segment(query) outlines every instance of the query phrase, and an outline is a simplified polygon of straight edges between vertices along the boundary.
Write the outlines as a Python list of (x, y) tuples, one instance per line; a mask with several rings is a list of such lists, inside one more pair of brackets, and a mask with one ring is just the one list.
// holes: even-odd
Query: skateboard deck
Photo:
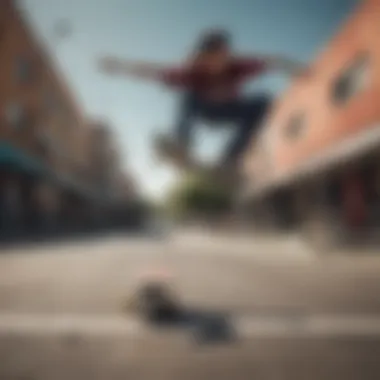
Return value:
[(155, 142), (155, 149), (160, 159), (165, 161), (171, 164), (177, 168), (183, 170), (187, 171), (200, 172), (206, 170), (206, 168), (198, 163), (187, 154), (174, 142), (168, 138), (164, 136), (157, 136)]
[(197, 161), (187, 154), (172, 140), (166, 136), (158, 135), (155, 140), (155, 150), (161, 160), (165, 161), (177, 168), (185, 172), (207, 176), (218, 183), (225, 185), (232, 185), (236, 183), (237, 176), (237, 172), (232, 172), (226, 169), (220, 168), (210, 165), (204, 165)]

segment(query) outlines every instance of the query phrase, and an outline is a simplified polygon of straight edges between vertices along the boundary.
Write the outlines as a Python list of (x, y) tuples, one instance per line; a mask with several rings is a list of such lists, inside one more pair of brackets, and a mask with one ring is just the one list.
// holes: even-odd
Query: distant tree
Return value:
[(232, 193), (228, 190), (216, 185), (206, 178), (200, 177), (188, 178), (178, 184), (169, 195), (167, 204), (171, 214), (177, 217), (185, 217), (194, 215), (204, 217), (213, 217), (224, 214), (231, 210), (232, 202)]

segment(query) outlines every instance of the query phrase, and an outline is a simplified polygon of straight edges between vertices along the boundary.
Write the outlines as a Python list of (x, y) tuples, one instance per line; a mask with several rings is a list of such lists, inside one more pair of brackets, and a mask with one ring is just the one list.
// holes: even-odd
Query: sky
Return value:
[[(151, 148), (152, 138), (156, 133), (169, 132), (175, 123), (177, 95), (154, 83), (141, 82), (127, 78), (112, 78), (105, 76), (96, 69), (96, 61), (99, 56), (108, 54), (130, 59), (172, 64), (180, 63), (190, 51), (198, 35), (205, 29), (212, 27), (223, 27), (232, 33), (237, 51), (244, 53), (271, 53), (285, 55), (304, 62), (311, 61), (334, 34), (358, 1), (354, 0), (19, 0), (28, 12), (31, 22), (37, 33), (57, 60), (86, 114), (108, 120), (115, 134), (121, 153), (123, 167), (131, 172), (144, 194), (157, 199), (161, 199), (176, 180), (176, 171), (157, 161)], [(195, 152), (208, 161), (216, 160), (231, 133), (229, 130), (211, 131), (206, 128), (198, 128)], [(278, 97), (289, 84), (288, 78), (274, 73), (247, 85), (246, 92), (265, 91)], [(71, 33), (67, 38), (59, 40), (53, 30), (61, 19), (70, 24)]]

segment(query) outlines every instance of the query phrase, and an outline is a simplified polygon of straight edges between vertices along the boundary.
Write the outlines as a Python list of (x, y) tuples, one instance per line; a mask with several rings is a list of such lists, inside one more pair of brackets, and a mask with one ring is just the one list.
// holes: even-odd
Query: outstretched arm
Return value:
[(281, 56), (263, 56), (259, 58), (263, 63), (267, 70), (273, 70), (282, 71), (290, 75), (295, 76), (303, 75), (308, 74), (309, 68), (304, 64), (291, 59), (286, 58)]
[(177, 88), (186, 87), (191, 81), (191, 74), (186, 68), (174, 67), (166, 67), (155, 64), (140, 62), (132, 62), (110, 57), (107, 57), (100, 59), (99, 64), (100, 70), (106, 74), (115, 75), (122, 75), (134, 77), (141, 79), (152, 80), (160, 82), (168, 86)]
[(135, 77), (142, 79), (156, 80), (160, 80), (164, 76), (165, 68), (159, 66), (159, 65), (141, 62), (132, 62), (112, 57), (104, 57), (99, 60), (98, 65), (101, 71), (107, 74), (116, 75), (125, 75)]

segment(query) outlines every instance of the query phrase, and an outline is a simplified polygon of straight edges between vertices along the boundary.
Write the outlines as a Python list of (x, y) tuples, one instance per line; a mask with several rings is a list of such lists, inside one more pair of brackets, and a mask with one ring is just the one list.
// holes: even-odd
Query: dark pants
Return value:
[(180, 109), (179, 119), (176, 128), (176, 134), (180, 143), (186, 146), (190, 144), (196, 120), (200, 120), (217, 125), (227, 123), (235, 129), (235, 133), (227, 148), (223, 162), (235, 163), (248, 146), (252, 138), (257, 132), (271, 104), (271, 99), (266, 96), (261, 96), (257, 95), (251, 98), (241, 98), (223, 103), (214, 103), (205, 101), (192, 94), (186, 94), (183, 99)]

